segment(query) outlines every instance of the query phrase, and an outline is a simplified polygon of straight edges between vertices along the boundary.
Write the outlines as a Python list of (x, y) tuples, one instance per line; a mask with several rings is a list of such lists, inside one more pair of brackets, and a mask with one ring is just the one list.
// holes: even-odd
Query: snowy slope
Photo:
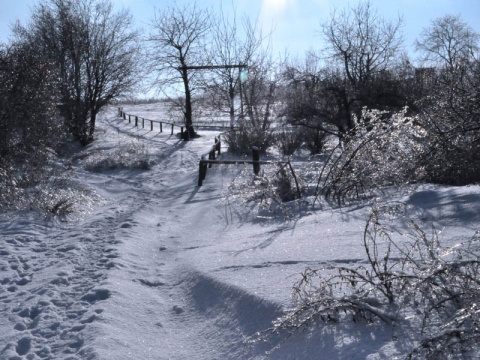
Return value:
[[(354, 264), (366, 261), (361, 238), (370, 208), (368, 204), (338, 209), (323, 205), (306, 215), (287, 221), (257, 218), (255, 210), (241, 204), (224, 200), (228, 185), (241, 167), (227, 165), (210, 168), (203, 186), (197, 187), (198, 158), (212, 145), (216, 132), (203, 130), (200, 138), (186, 143), (167, 133), (138, 129), (116, 117), (112, 109), (99, 120), (98, 139), (74, 159), (70, 170), (77, 181), (86, 184), (98, 194), (98, 200), (86, 215), (66, 222), (41, 218), (29, 212), (0, 214), (0, 359), (367, 359), (393, 358), (405, 354), (414, 339), (399, 336), (401, 330), (383, 325), (342, 324), (335, 327), (321, 325), (314, 332), (294, 334), (272, 350), (279, 340), (272, 337), (271, 343), (250, 343), (250, 336), (267, 328), (291, 304), (291, 288), (303, 270), (331, 263)], [(411, 193), (395, 194), (395, 200), (402, 201), (408, 214), (428, 227), (433, 221), (452, 243), (464, 239), (480, 228), (480, 186), (456, 188), (424, 186)], [(90, 158), (133, 145), (149, 154), (151, 170), (112, 170), (95, 172), (84, 170)]]

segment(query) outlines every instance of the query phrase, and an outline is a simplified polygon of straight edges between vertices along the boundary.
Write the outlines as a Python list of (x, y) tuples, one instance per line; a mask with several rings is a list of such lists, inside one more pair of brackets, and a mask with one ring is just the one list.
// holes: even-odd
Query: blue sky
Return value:
[[(222, 6), (226, 11), (233, 5), (236, 9), (237, 15), (246, 14), (253, 20), (258, 17), (265, 33), (274, 28), (272, 36), (272, 46), (274, 53), (283, 54), (286, 49), (291, 56), (302, 56), (308, 49), (320, 49), (322, 45), (322, 40), (318, 33), (320, 22), (325, 21), (334, 7), (341, 9), (358, 2), (360, 0), (198, 0), (197, 4), (217, 10)], [(460, 15), (474, 30), (480, 33), (480, 0), (371, 0), (372, 4), (382, 16), (388, 19), (396, 19), (400, 14), (404, 19), (404, 27), (405, 45), (411, 47), (423, 28), (429, 26), (432, 20), (446, 14)], [(10, 33), (10, 25), (18, 19), (24, 24), (29, 18), (30, 10), (37, 0), (0, 0), (0, 42), (6, 42)], [(147, 23), (152, 18), (154, 10), (173, 2), (170, 0), (113, 0), (118, 8), (126, 7), (130, 9), (138, 26), (147, 29)], [(175, 0), (176, 3), (188, 3), (192, 0)]]

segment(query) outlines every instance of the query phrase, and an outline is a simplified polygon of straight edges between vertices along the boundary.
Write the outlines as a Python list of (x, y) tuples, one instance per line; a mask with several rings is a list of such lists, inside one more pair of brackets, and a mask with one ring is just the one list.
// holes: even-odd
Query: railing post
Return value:
[(123, 119), (126, 120), (126, 114), (127, 113), (123, 112)]
[(220, 134), (217, 140), (216, 136), (215, 138), (216, 146), (217, 154), (221, 154), (221, 143)]
[(135, 116), (135, 127), (139, 126), (138, 125), (138, 116)]
[(153, 121), (150, 121), (151, 126), (150, 127), (150, 131), (153, 131)]
[(173, 135), (174, 131), (174, 124), (172, 124), (171, 129), (171, 135)]
[(198, 186), (202, 186), (203, 182), (204, 178), (205, 180), (207, 169), (207, 164), (205, 163), (204, 162), (202, 158), (199, 162), (199, 167), (198, 182)]
[(252, 147), (252, 160), (254, 161), (253, 166), (253, 170), (255, 175), (259, 175), (258, 174), (260, 171), (259, 155), (259, 151), (258, 147), (254, 147), (256, 146)]
[(142, 130), (144, 127), (144, 123), (145, 119), (143, 117), (142, 119)]
[[(213, 146), (209, 153), (208, 159), (211, 160), (215, 160), (215, 146)], [(209, 162), (208, 167), (211, 168), (213, 164)]]
[(163, 132), (162, 123), (161, 121), (160, 123), (160, 133), (162, 133)]

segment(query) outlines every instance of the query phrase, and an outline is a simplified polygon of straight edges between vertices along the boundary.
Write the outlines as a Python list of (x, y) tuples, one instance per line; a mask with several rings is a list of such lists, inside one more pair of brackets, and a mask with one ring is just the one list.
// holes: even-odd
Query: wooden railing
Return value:
[(219, 134), (218, 138), (215, 136), (215, 142), (208, 153), (202, 155), (199, 164), (198, 186), (202, 186), (204, 180), (206, 176), (207, 168), (211, 168), (213, 163), (217, 163), (216, 159), (216, 155), (221, 155), (221, 139)]
[(130, 123), (134, 122), (134, 127), (139, 127), (141, 123), (141, 128), (145, 128), (145, 123), (150, 123), (150, 130), (153, 131), (154, 129), (154, 123), (159, 124), (159, 132), (163, 132), (164, 128), (164, 124), (171, 127), (171, 135), (175, 134), (174, 133), (174, 127), (179, 127), (181, 131), (182, 137), (184, 132), (184, 126), (178, 125), (177, 124), (159, 120), (153, 120), (144, 118), (137, 115), (132, 114), (128, 114), (123, 111), (122, 108), (118, 108), (118, 116), (126, 120)]

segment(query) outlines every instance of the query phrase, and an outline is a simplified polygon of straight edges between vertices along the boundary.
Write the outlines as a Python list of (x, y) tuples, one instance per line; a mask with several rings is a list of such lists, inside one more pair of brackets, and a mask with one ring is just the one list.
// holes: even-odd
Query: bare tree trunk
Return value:
[(192, 104), (191, 91), (189, 82), (188, 73), (186, 67), (181, 70), (182, 74), (182, 78), (184, 86), (185, 96), (185, 108), (184, 112), (185, 120), (186, 131), (188, 132), (189, 136), (194, 136), (195, 132), (193, 126), (193, 119)]

